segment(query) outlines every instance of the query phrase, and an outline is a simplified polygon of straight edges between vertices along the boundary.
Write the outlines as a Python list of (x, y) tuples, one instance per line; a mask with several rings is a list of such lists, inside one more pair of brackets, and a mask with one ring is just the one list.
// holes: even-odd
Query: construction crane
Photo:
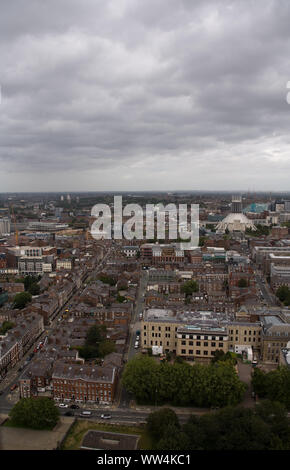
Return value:
[(11, 211), (12, 217), (11, 217), (14, 224), (15, 234), (15, 245), (18, 246), (18, 231), (16, 225), (16, 221), (14, 212), (13, 207), (13, 205), (11, 205)]

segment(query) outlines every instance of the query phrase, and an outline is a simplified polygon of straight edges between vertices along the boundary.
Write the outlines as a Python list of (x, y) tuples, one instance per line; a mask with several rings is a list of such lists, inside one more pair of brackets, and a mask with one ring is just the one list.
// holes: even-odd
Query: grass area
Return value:
[(138, 446), (141, 450), (148, 450), (152, 449), (152, 443), (150, 437), (146, 432), (145, 427), (137, 426), (127, 426), (110, 424), (104, 423), (96, 423), (89, 421), (77, 420), (73, 425), (70, 430), (65, 440), (62, 445), (61, 450), (79, 450), (83, 437), (88, 430), (100, 430), (110, 432), (133, 434), (140, 435), (140, 438)]
[(2, 425), (2, 426), (7, 427), (21, 428), (26, 429), (30, 429), (40, 431), (50, 431), (54, 429), (55, 425), (53, 426), (42, 428), (43, 429), (34, 428), (20, 424), (8, 418)]

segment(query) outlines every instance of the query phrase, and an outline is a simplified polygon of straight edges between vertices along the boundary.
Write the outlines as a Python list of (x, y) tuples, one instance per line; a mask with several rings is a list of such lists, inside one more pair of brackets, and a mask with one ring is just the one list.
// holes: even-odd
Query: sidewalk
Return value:
[(253, 391), (251, 383), (251, 379), (252, 367), (250, 364), (246, 364), (239, 361), (237, 365), (238, 371), (238, 373), (240, 380), (248, 385), (248, 388), (245, 393), (244, 399), (241, 404), (243, 406), (248, 408), (253, 407), (254, 407), (255, 403), (255, 401), (252, 397), (252, 391)]
[(133, 401), (131, 402), (130, 403), (130, 409), (139, 412), (153, 412), (161, 410), (163, 408), (168, 408), (168, 407), (173, 410), (176, 414), (183, 414), (188, 415), (193, 414), (202, 415), (213, 411), (209, 408), (185, 407), (174, 407), (170, 405), (154, 406), (149, 406), (151, 405), (146, 406), (138, 405)]

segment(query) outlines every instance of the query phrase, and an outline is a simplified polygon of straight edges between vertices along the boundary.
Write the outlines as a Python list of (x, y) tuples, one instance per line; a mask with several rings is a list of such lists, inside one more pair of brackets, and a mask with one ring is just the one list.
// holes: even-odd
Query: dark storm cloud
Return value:
[(138, 189), (203, 188), (213, 189), (250, 188), (288, 188), (290, 107), (286, 102), (286, 84), (290, 77), (290, 5), (288, 1), (255, 0), (228, 1), (124, 0), (109, 1), (83, 0), (16, 0), (2, 3), (0, 19), (0, 42), (2, 101), (0, 108), (0, 159), (2, 172), (0, 178), (1, 190), (50, 189)]

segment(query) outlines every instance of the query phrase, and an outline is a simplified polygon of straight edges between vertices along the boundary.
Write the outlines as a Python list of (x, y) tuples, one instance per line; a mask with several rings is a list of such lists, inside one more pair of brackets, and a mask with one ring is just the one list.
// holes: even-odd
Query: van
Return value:
[(84, 416), (90, 416), (92, 414), (91, 411), (82, 411), (81, 415)]

